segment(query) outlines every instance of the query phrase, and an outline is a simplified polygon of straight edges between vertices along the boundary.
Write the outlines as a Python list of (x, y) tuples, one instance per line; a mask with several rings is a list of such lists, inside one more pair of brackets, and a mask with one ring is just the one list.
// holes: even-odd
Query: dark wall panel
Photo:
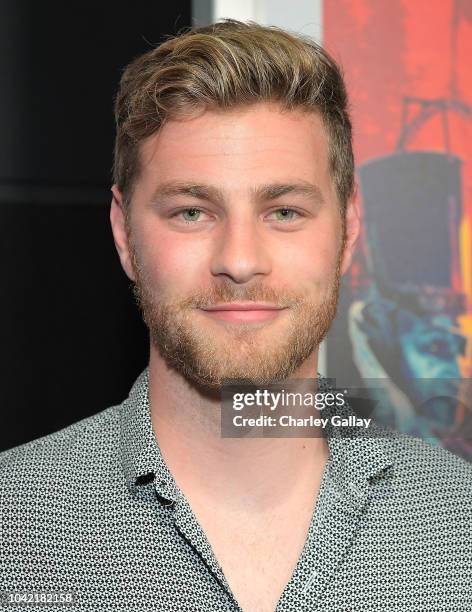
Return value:
[(0, 178), (4, 181), (50, 182), (99, 186), (106, 184), (111, 164), (110, 153), (113, 135), (112, 98), (123, 67), (134, 57), (160, 41), (163, 36), (190, 25), (190, 3), (180, 0), (169, 3), (153, 1), (130, 2), (48, 1), (3, 0), (0, 4), (0, 74), (2, 95), (0, 105)]
[(1, 406), (0, 451), (56, 430), (123, 400), (136, 376), (148, 361), (148, 334), (133, 299), (131, 285), (120, 266), (109, 225), (110, 173), (114, 135), (112, 101), (121, 71), (128, 61), (168, 35), (190, 25), (190, 2), (100, 2), (16, 2), (12, 0), (0, 2), (0, 230), (1, 304), (0, 308)]

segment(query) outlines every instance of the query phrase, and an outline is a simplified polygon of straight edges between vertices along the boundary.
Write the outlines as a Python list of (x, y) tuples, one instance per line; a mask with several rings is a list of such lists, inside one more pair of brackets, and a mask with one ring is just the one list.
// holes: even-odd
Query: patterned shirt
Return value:
[[(9, 595), (0, 605), (1, 610), (57, 610), (151, 612), (227, 612), (241, 610), (207, 539), (183, 493), (178, 488), (159, 450), (150, 415), (148, 392), (148, 368), (137, 379), (126, 401), (62, 430), (0, 454), (0, 591)], [(329, 458), (325, 468), (304, 547), (276, 608), (277, 612), (327, 611), (332, 612), (426, 611), (468, 612), (472, 611), (472, 465), (446, 451), (406, 435), (393, 432), (377, 436), (363, 434), (328, 438)], [(53, 603), (7, 603), (14, 599), (39, 597), (38, 593)], [(53, 602), (65, 594), (74, 598), (72, 603)], [(328, 389), (327, 381), (318, 375), (319, 390)]]

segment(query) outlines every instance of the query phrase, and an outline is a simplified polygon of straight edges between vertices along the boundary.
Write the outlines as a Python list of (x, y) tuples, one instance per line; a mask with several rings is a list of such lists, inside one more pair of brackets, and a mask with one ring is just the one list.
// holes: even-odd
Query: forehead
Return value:
[(209, 180), (219, 182), (225, 180), (229, 183), (242, 184), (246, 178), (252, 182), (259, 177), (261, 181), (266, 181), (275, 176), (280, 179), (284, 173), (293, 177), (295, 173), (302, 180), (328, 180), (328, 140), (326, 130), (318, 113), (297, 110), (283, 111), (276, 103), (259, 103), (242, 109), (220, 110), (208, 110), (191, 119), (167, 121), (160, 130), (142, 143), (140, 149), (140, 159), (141, 175), (143, 179), (161, 179), (200, 178), (204, 176)]

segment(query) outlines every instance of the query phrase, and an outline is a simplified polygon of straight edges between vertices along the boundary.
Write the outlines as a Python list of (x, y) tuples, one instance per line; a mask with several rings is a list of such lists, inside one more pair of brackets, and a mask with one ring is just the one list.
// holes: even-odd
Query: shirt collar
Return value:
[[(373, 422), (367, 429), (353, 426), (345, 427), (334, 427), (329, 424), (326, 430), (330, 459), (330, 469), (332, 478), (340, 488), (347, 491), (350, 496), (361, 497), (367, 494), (369, 488), (375, 481), (388, 473), (394, 465), (388, 443), (388, 438), (395, 435), (395, 432), (387, 430)], [(347, 401), (343, 406), (338, 406), (334, 409), (325, 408), (322, 415), (329, 418), (335, 413), (344, 419), (356, 414)], [(332, 381), (317, 373), (319, 391), (333, 391)]]
[(151, 419), (149, 399), (149, 366), (139, 376), (135, 382), (128, 397), (121, 406), (120, 420), (121, 432), (121, 444), (123, 468), (128, 487), (132, 493), (136, 493), (141, 485), (154, 481), (156, 487), (163, 488), (166, 493), (165, 497), (175, 502), (178, 494), (175, 482), (164, 460), (158, 445)]
[[(136, 493), (141, 485), (154, 481), (157, 490), (168, 500), (177, 501), (179, 492), (173, 477), (162, 456), (152, 425), (149, 400), (149, 368), (147, 367), (136, 380), (128, 397), (120, 407), (122, 460), (127, 484), (132, 493)], [(374, 425), (366, 431), (362, 428), (328, 428), (327, 436), (330, 470), (334, 483), (354, 496), (364, 496), (375, 478), (381, 477), (392, 467), (393, 462), (387, 448), (386, 439), (390, 432)], [(318, 385), (321, 391), (333, 389), (326, 378), (318, 374)], [(353, 414), (347, 402), (342, 410), (345, 416)]]

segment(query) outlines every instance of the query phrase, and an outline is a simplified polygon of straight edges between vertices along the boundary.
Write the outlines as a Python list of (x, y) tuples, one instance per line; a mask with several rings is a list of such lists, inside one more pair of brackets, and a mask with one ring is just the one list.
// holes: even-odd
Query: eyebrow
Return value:
[[(198, 184), (188, 182), (172, 181), (157, 186), (152, 195), (151, 202), (156, 203), (162, 198), (183, 195), (192, 197), (197, 199), (215, 202), (223, 202), (225, 199), (223, 192), (218, 188), (212, 185)], [(312, 198), (319, 204), (323, 204), (324, 200), (322, 193), (319, 187), (306, 181), (297, 181), (293, 183), (276, 183), (260, 185), (251, 189), (251, 195), (254, 200), (261, 201), (274, 200), (286, 194), (300, 195)]]

